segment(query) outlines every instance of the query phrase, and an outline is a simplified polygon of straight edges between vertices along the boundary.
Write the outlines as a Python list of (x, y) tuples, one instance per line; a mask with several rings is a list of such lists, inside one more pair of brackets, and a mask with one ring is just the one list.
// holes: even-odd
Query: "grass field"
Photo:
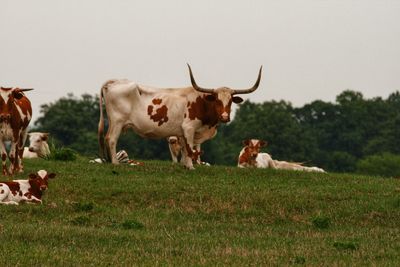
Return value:
[(45, 169), (59, 175), (51, 182), (41, 205), (0, 206), (0, 266), (144, 266), (166, 265), (191, 266), (195, 265), (222, 266), (276, 265), (339, 266), (400, 266), (400, 180), (342, 174), (317, 174), (282, 171), (199, 166), (195, 171), (188, 171), (169, 162), (151, 161), (140, 167), (90, 164), (84, 158), (72, 163), (41, 160), (25, 161), (25, 175), (19, 175), (15, 178), (25, 178), (29, 172)]

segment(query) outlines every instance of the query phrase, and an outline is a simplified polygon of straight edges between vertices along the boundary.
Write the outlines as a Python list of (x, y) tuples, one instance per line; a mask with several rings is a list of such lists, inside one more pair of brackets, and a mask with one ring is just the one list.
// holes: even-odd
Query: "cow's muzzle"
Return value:
[(221, 113), (219, 120), (224, 123), (226, 123), (230, 121), (230, 117), (228, 113), (223, 113), (222, 115)]
[(0, 122), (9, 122), (11, 118), (11, 115), (9, 114), (0, 114)]

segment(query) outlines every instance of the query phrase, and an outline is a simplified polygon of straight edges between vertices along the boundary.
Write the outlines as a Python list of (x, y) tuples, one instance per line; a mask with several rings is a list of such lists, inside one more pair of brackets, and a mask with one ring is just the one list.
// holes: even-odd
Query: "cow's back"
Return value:
[(256, 160), (257, 164), (257, 168), (275, 168), (274, 161), (273, 161), (271, 156), (267, 153), (259, 153), (257, 156)]
[(124, 129), (131, 128), (141, 136), (149, 138), (164, 138), (175, 135), (182, 136), (182, 125), (186, 108), (187, 96), (188, 92), (191, 92), (190, 88), (174, 89), (159, 89), (141, 85), (128, 80), (116, 80), (104, 87), (102, 92), (105, 100), (106, 110), (110, 123), (118, 124), (122, 124)]

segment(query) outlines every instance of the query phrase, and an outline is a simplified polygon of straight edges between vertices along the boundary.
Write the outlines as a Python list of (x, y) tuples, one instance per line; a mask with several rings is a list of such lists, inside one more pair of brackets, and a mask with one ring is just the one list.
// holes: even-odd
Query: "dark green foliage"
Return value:
[(300, 265), (305, 264), (306, 260), (305, 257), (301, 256), (296, 256), (293, 261), (294, 264), (298, 264)]
[(357, 243), (351, 242), (334, 242), (333, 246), (337, 249), (340, 250), (352, 250), (350, 251), (356, 250), (360, 247), (359, 246)]
[(78, 202), (80, 203), (74, 203), (73, 206), (75, 211), (78, 212), (88, 212), (93, 210), (94, 206), (95, 205), (91, 202), (85, 203)]
[(321, 216), (321, 215), (312, 219), (313, 226), (319, 229), (326, 229), (330, 227), (331, 223), (331, 219), (325, 216)]
[(143, 229), (144, 227), (145, 226), (141, 223), (133, 220), (128, 220), (126, 221), (125, 221), (121, 224), (123, 228), (128, 230), (137, 229)]
[(73, 149), (67, 148), (61, 148), (53, 151), (50, 155), (49, 159), (51, 159), (61, 161), (72, 161), (76, 160), (77, 156), (77, 154)]
[(378, 175), (390, 177), (400, 177), (400, 155), (396, 155), (389, 153), (384, 153), (382, 154), (369, 156), (361, 160), (357, 164), (357, 172), (365, 174), (374, 175)]
[(83, 216), (78, 216), (74, 218), (71, 220), (71, 224), (78, 226), (88, 226), (90, 223), (90, 218), (87, 216), (85, 215), (81, 215)]

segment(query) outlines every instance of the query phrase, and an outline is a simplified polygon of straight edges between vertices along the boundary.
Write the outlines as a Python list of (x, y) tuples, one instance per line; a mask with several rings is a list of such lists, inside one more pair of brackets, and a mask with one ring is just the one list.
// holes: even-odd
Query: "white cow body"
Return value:
[(271, 168), (275, 169), (276, 168), (275, 163), (271, 156), (267, 153), (258, 153), (256, 160), (256, 167), (259, 168)]
[(50, 151), (49, 146), (47, 142), (49, 133), (33, 132), (32, 133), (28, 133), (30, 143), (30, 147), (24, 147), (23, 156), (23, 158), (36, 158), (40, 157), (42, 158), (47, 156), (50, 155)]
[[(256, 83), (252, 88), (243, 90), (235, 90), (225, 87), (214, 89), (205, 89), (197, 86), (189, 66), (192, 87), (170, 89), (164, 88), (157, 88), (141, 85), (128, 80), (109, 80), (101, 88), (99, 132), (100, 156), (104, 156), (104, 143), (113, 164), (119, 164), (116, 155), (116, 145), (121, 131), (131, 127), (139, 136), (157, 139), (173, 136), (183, 137), (185, 144), (182, 150), (182, 162), (188, 169), (193, 169), (192, 155), (196, 144), (200, 144), (214, 136), (217, 131), (217, 126), (219, 122), (227, 123), (230, 119), (231, 102), (239, 103), (244, 100), (234, 95), (238, 94), (249, 93), (257, 89), (261, 76), (261, 69)], [(109, 128), (104, 142), (103, 135), (104, 123), (102, 105), (103, 97), (109, 122)]]

